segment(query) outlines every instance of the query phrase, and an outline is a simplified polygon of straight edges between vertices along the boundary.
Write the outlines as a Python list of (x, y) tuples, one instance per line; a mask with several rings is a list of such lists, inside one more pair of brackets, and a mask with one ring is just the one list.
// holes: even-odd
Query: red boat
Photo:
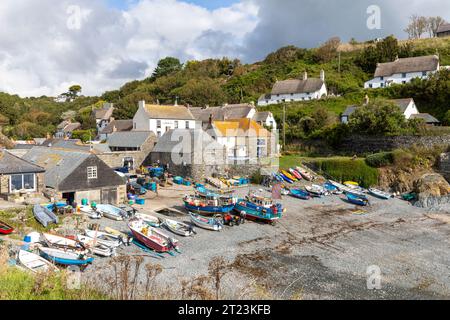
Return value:
[(174, 249), (176, 250), (178, 245), (178, 241), (161, 232), (155, 228), (148, 225), (145, 221), (138, 219), (133, 219), (128, 225), (132, 233), (134, 238), (147, 247), (156, 251), (157, 252), (169, 252)]
[(5, 235), (11, 234), (14, 230), (11, 226), (7, 225), (7, 224), (0, 221), (0, 234)]

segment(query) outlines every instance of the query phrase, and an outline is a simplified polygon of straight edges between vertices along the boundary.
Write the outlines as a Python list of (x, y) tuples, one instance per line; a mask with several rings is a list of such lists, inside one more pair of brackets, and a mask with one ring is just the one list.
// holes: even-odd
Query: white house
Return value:
[(306, 101), (318, 99), (327, 96), (327, 90), (325, 80), (325, 72), (322, 70), (319, 78), (308, 78), (307, 72), (304, 73), (303, 80), (295, 79), (290, 80), (278, 81), (274, 85), (271, 93), (260, 97), (258, 101), (258, 106), (263, 106), (285, 102)]
[(188, 108), (184, 106), (172, 105), (162, 105), (146, 104), (144, 100), (139, 102), (139, 107), (133, 119), (133, 131), (150, 131), (155, 133), (159, 139), (165, 132), (176, 129), (196, 129), (196, 122), (194, 117)]
[[(426, 113), (420, 113), (417, 107), (413, 98), (408, 98), (404, 99), (396, 99), (391, 101), (397, 105), (407, 120), (412, 119), (424, 119), (425, 123), (435, 125), (439, 124), (438, 120), (432, 116)], [(352, 106), (348, 106), (347, 108), (341, 116), (341, 123), (348, 123), (351, 115), (355, 112), (358, 106), (354, 105)], [(366, 98), (365, 104), (369, 103), (368, 102), (368, 98)]]
[(413, 78), (427, 79), (435, 72), (439, 71), (439, 57), (435, 55), (426, 56), (397, 59), (395, 61), (387, 63), (380, 63), (378, 64), (375, 72), (374, 79), (366, 82), (364, 86), (366, 88), (382, 88), (387, 87), (393, 84), (404, 84), (409, 83)]
[(272, 112), (258, 112), (253, 104), (235, 104), (229, 105), (228, 104), (217, 107), (195, 108), (189, 108), (197, 121), (202, 123), (202, 127), (206, 130), (208, 128), (212, 121), (221, 121), (242, 119), (245, 118), (255, 120), (258, 124), (277, 130), (277, 124)]
[(104, 129), (114, 120), (113, 115), (114, 109), (114, 105), (111, 103), (104, 103), (101, 109), (94, 110), (93, 112), (93, 116), (95, 119), (97, 128), (97, 132), (99, 133)]

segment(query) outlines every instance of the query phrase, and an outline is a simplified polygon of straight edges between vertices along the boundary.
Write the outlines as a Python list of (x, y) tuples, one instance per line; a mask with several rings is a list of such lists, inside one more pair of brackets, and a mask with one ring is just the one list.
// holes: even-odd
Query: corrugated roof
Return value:
[(57, 189), (58, 185), (78, 167), (83, 162), (91, 156), (91, 154), (86, 152), (44, 147), (35, 147), (24, 155), (23, 159), (41, 167), (45, 168), (45, 182), (46, 186)]
[(246, 136), (250, 134), (254, 134), (258, 136), (269, 136), (269, 132), (255, 121), (250, 119), (245, 118), (245, 119), (234, 120), (224, 121), (214, 121), (213, 124), (216, 129), (217, 134), (224, 137), (233, 137)]
[(320, 90), (325, 82), (318, 78), (309, 78), (305, 80), (296, 80), (298, 79), (293, 80), (277, 81), (273, 87), (271, 94), (273, 95), (284, 94), (308, 93), (312, 93)]
[[(217, 143), (209, 134), (204, 131), (200, 129), (175, 129), (167, 132), (159, 139), (157, 144), (152, 151), (152, 153), (170, 153), (175, 152), (180, 153), (180, 151), (183, 151), (183, 153), (188, 153), (203, 152), (206, 150), (216, 150), (218, 149), (223, 150), (224, 148), (221, 144)], [(189, 144), (187, 145), (184, 144), (185, 139), (190, 140)], [(181, 145), (184, 150), (178, 150)], [(201, 150), (197, 150), (199, 149), (201, 143)]]
[(431, 115), (427, 113), (421, 113), (417, 114), (413, 114), (411, 117), (411, 119), (423, 119), (426, 123), (431, 124), (435, 124), (440, 123), (440, 121)]
[(44, 168), (35, 164), (31, 163), (12, 154), (5, 150), (0, 150), (0, 174), (15, 174), (32, 173), (36, 173), (45, 172)]
[(156, 135), (152, 132), (148, 131), (130, 131), (128, 132), (116, 132), (112, 134), (108, 137), (107, 142), (110, 148), (115, 147), (122, 147), (135, 148), (140, 147), (148, 140), (151, 135)]
[(192, 114), (188, 108), (184, 106), (164, 105), (160, 105), (146, 104), (145, 109), (150, 118), (155, 119), (164, 119), (187, 120), (196, 120)]
[(375, 73), (375, 77), (390, 76), (396, 74), (415, 72), (434, 71), (438, 70), (439, 62), (439, 57), (435, 55), (429, 55), (431, 56), (426, 56), (406, 58), (397, 59), (396, 61), (387, 63), (380, 63), (377, 67)]

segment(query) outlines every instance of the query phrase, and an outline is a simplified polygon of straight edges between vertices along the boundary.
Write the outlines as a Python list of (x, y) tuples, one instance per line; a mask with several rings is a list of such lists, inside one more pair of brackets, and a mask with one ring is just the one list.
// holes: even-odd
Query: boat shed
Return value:
[(34, 147), (28, 153), (24, 155), (23, 159), (29, 162), (42, 167), (46, 170), (44, 177), (44, 181), (45, 187), (53, 190), (57, 193), (59, 198), (67, 200), (70, 203), (75, 203), (80, 204), (84, 198), (98, 203), (109, 204), (117, 204), (122, 202), (126, 197), (126, 183), (114, 170), (109, 167), (98, 157), (94, 154), (87, 152), (55, 148), (41, 147)]

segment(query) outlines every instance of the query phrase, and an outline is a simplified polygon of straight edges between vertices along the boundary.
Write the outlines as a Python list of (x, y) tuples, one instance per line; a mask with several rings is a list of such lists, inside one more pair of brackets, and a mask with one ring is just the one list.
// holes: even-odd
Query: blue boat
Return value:
[(257, 220), (274, 224), (276, 220), (280, 219), (285, 211), (282, 206), (282, 205), (278, 203), (274, 203), (272, 199), (256, 195), (252, 194), (254, 195), (249, 195), (244, 199), (239, 200), (236, 204), (234, 210), (242, 216), (249, 219)]
[(231, 212), (235, 206), (234, 200), (227, 203), (223, 201), (226, 199), (220, 199), (215, 197), (213, 198), (206, 198), (202, 199), (198, 197), (192, 196), (187, 196), (183, 199), (186, 210), (189, 212), (206, 215), (222, 214)]
[(298, 189), (291, 189), (290, 191), (290, 195), (296, 198), (304, 200), (308, 200), (311, 199), (311, 195), (306, 190)]
[(368, 200), (352, 194), (351, 193), (347, 193), (346, 196), (347, 196), (347, 200), (351, 203), (355, 204), (356, 205), (362, 206), (366, 206), (370, 203), (369, 202)]
[(328, 192), (336, 194), (336, 193), (340, 192), (338, 188), (334, 185), (329, 182), (326, 182), (323, 186)]
[(293, 180), (284, 175), (285, 174), (279, 173), (279, 176), (285, 181), (291, 184), (293, 184)]
[(41, 256), (51, 262), (56, 264), (70, 266), (68, 265), (85, 266), (94, 262), (94, 258), (88, 257), (81, 253), (76, 252), (72, 251), (65, 251), (58, 249), (52, 248), (42, 247), (38, 250), (40, 250)]

